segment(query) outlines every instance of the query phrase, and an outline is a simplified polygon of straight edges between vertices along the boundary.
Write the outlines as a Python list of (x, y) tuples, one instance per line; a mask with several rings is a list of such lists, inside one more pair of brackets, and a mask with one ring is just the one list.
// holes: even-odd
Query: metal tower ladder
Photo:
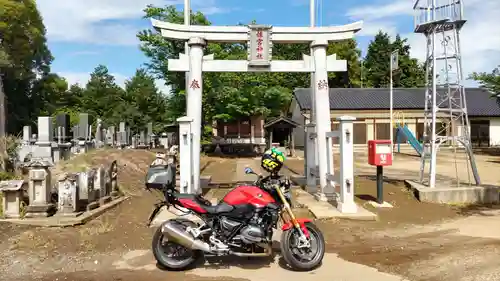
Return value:
[[(425, 107), (424, 112), (424, 138), (423, 151), (421, 155), (420, 180), (423, 184), (425, 180), (426, 162), (429, 162), (429, 187), (434, 188), (436, 180), (437, 153), (440, 145), (444, 143), (451, 145), (455, 148), (455, 155), (458, 144), (464, 147), (469, 168), (468, 172), (472, 171), (476, 185), (480, 185), (480, 181), (470, 139), (469, 124), (465, 91), (463, 84), (463, 79), (459, 33), (466, 20), (463, 19), (463, 5), (460, 0), (416, 0), (414, 7), (416, 12), (415, 23), (415, 33), (420, 33), (425, 35), (427, 43), (426, 62), (425, 60), (426, 74)], [(456, 166), (457, 184), (460, 184), (458, 169)], [(436, 127), (438, 116), (442, 126)]]

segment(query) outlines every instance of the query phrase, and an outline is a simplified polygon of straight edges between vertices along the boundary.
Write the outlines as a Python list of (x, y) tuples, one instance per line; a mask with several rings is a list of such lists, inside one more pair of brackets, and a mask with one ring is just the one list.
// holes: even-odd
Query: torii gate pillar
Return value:
[(329, 91), (327, 71), (327, 59), (326, 50), (328, 46), (328, 41), (324, 40), (319, 40), (311, 42), (311, 47), (313, 51), (314, 67), (314, 85), (310, 85), (315, 88), (315, 93), (313, 102), (314, 110), (314, 120), (316, 125), (317, 143), (316, 151), (320, 153), (313, 152), (318, 156), (320, 187), (318, 191), (317, 196), (319, 200), (326, 201), (331, 200), (335, 198), (334, 184), (327, 178), (327, 174), (333, 174), (333, 164), (332, 139), (326, 137), (326, 133), (331, 131), (330, 107), (329, 98)]
[(188, 88), (186, 88), (188, 100), (186, 98), (187, 116), (193, 119), (191, 126), (192, 140), (192, 150), (191, 154), (192, 158), (192, 176), (193, 180), (191, 185), (192, 190), (188, 190), (188, 193), (195, 194), (201, 193), (200, 182), (200, 165), (201, 137), (202, 103), (203, 83), (202, 76), (203, 54), (203, 47), (207, 44), (204, 39), (198, 37), (194, 37), (189, 39), (188, 43), (189, 47), (189, 63)]

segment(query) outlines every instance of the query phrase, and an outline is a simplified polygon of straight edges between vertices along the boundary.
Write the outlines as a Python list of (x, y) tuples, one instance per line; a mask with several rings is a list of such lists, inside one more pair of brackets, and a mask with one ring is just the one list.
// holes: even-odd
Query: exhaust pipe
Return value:
[(163, 224), (161, 229), (162, 233), (166, 235), (170, 239), (175, 242), (189, 249), (194, 250), (200, 250), (204, 252), (211, 252), (210, 246), (205, 242), (199, 239), (195, 239), (188, 233), (177, 223), (173, 221), (168, 221)]

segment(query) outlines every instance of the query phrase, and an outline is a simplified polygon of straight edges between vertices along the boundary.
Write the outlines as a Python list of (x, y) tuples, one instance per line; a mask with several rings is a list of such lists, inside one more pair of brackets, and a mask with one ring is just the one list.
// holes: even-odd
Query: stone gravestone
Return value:
[(78, 136), (78, 144), (80, 149), (80, 153), (84, 153), (88, 151), (90, 149), (91, 145), (91, 125), (93, 121), (93, 120), (92, 116), (86, 113), (80, 113), (79, 115)]
[(65, 143), (69, 142), (70, 134), (70, 118), (69, 114), (58, 114), (56, 117), (56, 121), (57, 139), (58, 143)]
[(153, 144), (154, 135), (153, 132), (153, 123), (151, 122), (150, 121), (147, 125), (147, 130), (146, 141), (146, 145), (151, 147)]
[(20, 162), (25, 162), (25, 159), (29, 158), (29, 156), (32, 152), (33, 151), (32, 138), (31, 126), (24, 126), (23, 129), (23, 137), (22, 141), (21, 146), (18, 153)]
[(50, 203), (51, 193), (51, 173), (49, 167), (52, 166), (52, 162), (43, 160), (33, 159), (27, 166), (29, 170), (28, 192), (29, 200), (26, 216), (27, 218), (34, 217), (45, 217), (49, 216), (54, 207), (54, 205)]
[(135, 135), (133, 136), (132, 137), (131, 142), (131, 146), (133, 149), (137, 148), (137, 136)]
[(78, 134), (78, 139), (81, 140), (87, 140), (89, 136), (89, 127), (91, 124), (91, 120), (92, 122), (90, 115), (86, 113), (80, 113), (79, 115)]
[(58, 180), (58, 206), (56, 215), (65, 216), (77, 216), (82, 214), (81, 209), (79, 197), (78, 174), (62, 174)]
[(122, 147), (122, 148), (128, 145), (127, 135), (126, 131), (122, 131), (120, 132), (119, 133), (119, 137), (120, 147)]
[(86, 210), (89, 211), (99, 207), (99, 205), (96, 201), (96, 194), (94, 188), (95, 169), (91, 169), (87, 171), (79, 173), (79, 183), (80, 201), (86, 206)]
[(101, 164), (96, 171), (96, 172), (94, 180), (94, 188), (96, 191), (98, 195), (99, 199), (99, 205), (103, 205), (111, 201), (111, 197), (109, 196), (109, 192), (106, 185), (106, 173), (105, 169)]
[(60, 160), (65, 160), (69, 159), (70, 155), (71, 144), (70, 139), (70, 116), (67, 114), (60, 114), (56, 116), (56, 135), (57, 143), (53, 147), (53, 156), (54, 162), (58, 162)]
[(103, 129), (102, 125), (102, 121), (99, 117), (97, 120), (97, 122), (95, 136), (95, 140), (96, 148), (101, 148), (104, 144)]
[(23, 180), (10, 180), (8, 181), (4, 181), (0, 182), (0, 193), (3, 193), (2, 200), (2, 209), (4, 218), (21, 218), (21, 207), (23, 200), (23, 192), (26, 188), (25, 189), (26, 182)]
[(33, 157), (51, 163), (53, 162), (52, 153), (52, 146), (53, 136), (54, 132), (52, 122), (52, 117), (40, 116), (38, 119), (38, 138), (33, 153)]
[(88, 179), (88, 175), (87, 172), (79, 172), (78, 175), (78, 184), (79, 192), (78, 190), (79, 195), (79, 199), (80, 201), (78, 205), (82, 207), (82, 211), (88, 203), (89, 195), (89, 187), (91, 184), (90, 179)]
[(72, 142), (71, 153), (76, 154), (79, 152), (79, 145), (78, 147), (79, 139), (78, 141), (79, 133), (79, 129), (78, 125), (74, 125), (72, 129)]
[(113, 148), (115, 145), (115, 134), (116, 134), (115, 130), (115, 126), (110, 126), (107, 131), (107, 139), (108, 145), (112, 146)]
[(140, 131), (139, 139), (138, 148), (142, 148), (143, 149), (147, 147), (148, 146), (147, 141), (146, 132), (144, 131)]
[(23, 137), (22, 144), (25, 145), (31, 145), (31, 141), (32, 133), (31, 126), (23, 126)]
[(124, 122), (120, 122), (119, 127), (119, 134), (118, 138), (119, 146), (122, 148), (128, 145), (126, 131), (126, 123)]
[(130, 145), (132, 142), (133, 136), (132, 136), (130, 127), (127, 127), (126, 129), (127, 145)]

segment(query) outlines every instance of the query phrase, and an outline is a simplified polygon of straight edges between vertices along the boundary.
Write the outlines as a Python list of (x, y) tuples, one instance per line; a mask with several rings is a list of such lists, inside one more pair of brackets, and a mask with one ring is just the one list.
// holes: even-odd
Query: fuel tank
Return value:
[(227, 193), (223, 199), (224, 202), (230, 205), (241, 205), (248, 204), (252, 205), (257, 208), (261, 208), (266, 206), (271, 203), (275, 203), (274, 198), (270, 194), (256, 186), (239, 186)]

